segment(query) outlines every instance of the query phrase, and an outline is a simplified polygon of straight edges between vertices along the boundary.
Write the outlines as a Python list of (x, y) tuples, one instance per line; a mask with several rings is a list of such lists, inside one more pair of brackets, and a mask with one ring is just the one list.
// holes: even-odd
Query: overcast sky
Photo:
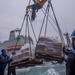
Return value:
[[(14, 29), (19, 28), (20, 28), (23, 20), (23, 18), (25, 14), (26, 6), (28, 5), (28, 1), (30, 0), (0, 0), (0, 41), (3, 41), (9, 39), (9, 32)], [(67, 31), (71, 34), (71, 33), (75, 28), (75, 0), (52, 0), (53, 7), (58, 21), (61, 29), (63, 33)], [(39, 10), (37, 14), (37, 16), (34, 22), (33, 21), (33, 26), (35, 30), (36, 35), (40, 34), (39, 33), (40, 28), (43, 17), (41, 10)], [(53, 35), (51, 34), (57, 35), (55, 31), (50, 27), (52, 29), (48, 29), (48, 33), (51, 37)], [(33, 36), (33, 34), (30, 35)]]

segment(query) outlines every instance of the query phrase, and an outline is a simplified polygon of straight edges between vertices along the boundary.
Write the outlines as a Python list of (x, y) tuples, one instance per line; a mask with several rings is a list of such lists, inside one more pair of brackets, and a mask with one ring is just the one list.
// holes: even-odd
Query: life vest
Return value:
[[(8, 61), (8, 56), (6, 56), (4, 57), (1, 53), (0, 55), (0, 59), (3, 61)], [(0, 69), (5, 69), (5, 68), (7, 65), (7, 63), (0, 63)]]

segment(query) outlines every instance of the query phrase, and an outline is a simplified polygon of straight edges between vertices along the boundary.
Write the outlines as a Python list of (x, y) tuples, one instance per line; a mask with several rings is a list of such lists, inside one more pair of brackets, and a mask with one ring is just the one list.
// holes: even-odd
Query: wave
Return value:
[(54, 70), (56, 69), (51, 68), (47, 70), (43, 75), (59, 75), (59, 73)]

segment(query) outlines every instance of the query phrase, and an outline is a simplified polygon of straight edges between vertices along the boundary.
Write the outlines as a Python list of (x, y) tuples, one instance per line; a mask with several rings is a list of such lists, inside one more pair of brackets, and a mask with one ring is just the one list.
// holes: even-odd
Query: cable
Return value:
[[(19, 38), (23, 27), (26, 16), (28, 12), (27, 8), (26, 10), (26, 14), (24, 16), (22, 24), (20, 30), (18, 37)], [(15, 49), (18, 43), (19, 39), (17, 39), (15, 47)], [(30, 5), (31, 0), (29, 0), (28, 6), (29, 5)]]
[[(48, 14), (47, 15), (46, 24), (45, 28), (45, 32), (44, 36), (46, 36), (47, 29), (48, 21)], [(48, 3), (48, 8), (47, 13), (50, 13), (49, 12), (49, 8), (50, 8)]]
[(31, 26), (34, 36), (34, 37), (37, 43), (37, 39), (33, 28), (30, 17), (29, 15), (29, 18)]
[(29, 7), (31, 1), (31, 0), (30, 0), (28, 4)]
[(25, 44), (27, 40), (26, 41), (27, 35), (27, 31), (28, 27), (26, 23), (25, 32)]
[[(49, 16), (54, 23), (56, 24), (54, 20), (52, 18), (49, 13), (46, 13), (50, 15)], [(44, 7), (43, 6), (44, 11), (46, 11)]]
[(41, 34), (44, 23), (45, 17), (46, 19), (47, 8), (46, 9), (44, 17), (42, 24), (39, 35), (38, 40)]
[(56, 17), (53, 7), (51, 1), (49, 1), (51, 8), (53, 12), (53, 13), (56, 23), (59, 33), (60, 38), (62, 43), (62, 47), (64, 47), (65, 44), (63, 36), (60, 28)]
[[(51, 22), (50, 19), (48, 19), (50, 23), (57, 33), (58, 34), (57, 30), (56, 29)], [(43, 13), (45, 12), (41, 9)]]
[[(20, 36), (20, 34), (22, 30), (24, 23), (26, 15), (25, 15), (21, 26), (20, 31), (18, 37), (19, 38)], [(15, 49), (17, 45), (19, 40), (20, 39), (17, 39), (15, 47)]]
[(28, 33), (29, 43), (30, 53), (30, 57), (32, 55), (31, 48), (30, 36), (29, 25), (28, 20), (28, 16), (27, 14), (26, 20), (26, 24), (28, 27)]

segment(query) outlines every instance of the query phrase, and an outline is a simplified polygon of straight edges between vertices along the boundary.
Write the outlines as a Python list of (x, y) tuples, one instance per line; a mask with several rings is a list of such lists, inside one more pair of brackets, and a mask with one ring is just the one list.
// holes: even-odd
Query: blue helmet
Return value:
[(4, 49), (1, 50), (2, 53), (7, 51)]
[(71, 35), (72, 38), (75, 38), (75, 30), (74, 30)]
[(15, 55), (17, 53), (13, 51), (12, 54), (13, 55)]

